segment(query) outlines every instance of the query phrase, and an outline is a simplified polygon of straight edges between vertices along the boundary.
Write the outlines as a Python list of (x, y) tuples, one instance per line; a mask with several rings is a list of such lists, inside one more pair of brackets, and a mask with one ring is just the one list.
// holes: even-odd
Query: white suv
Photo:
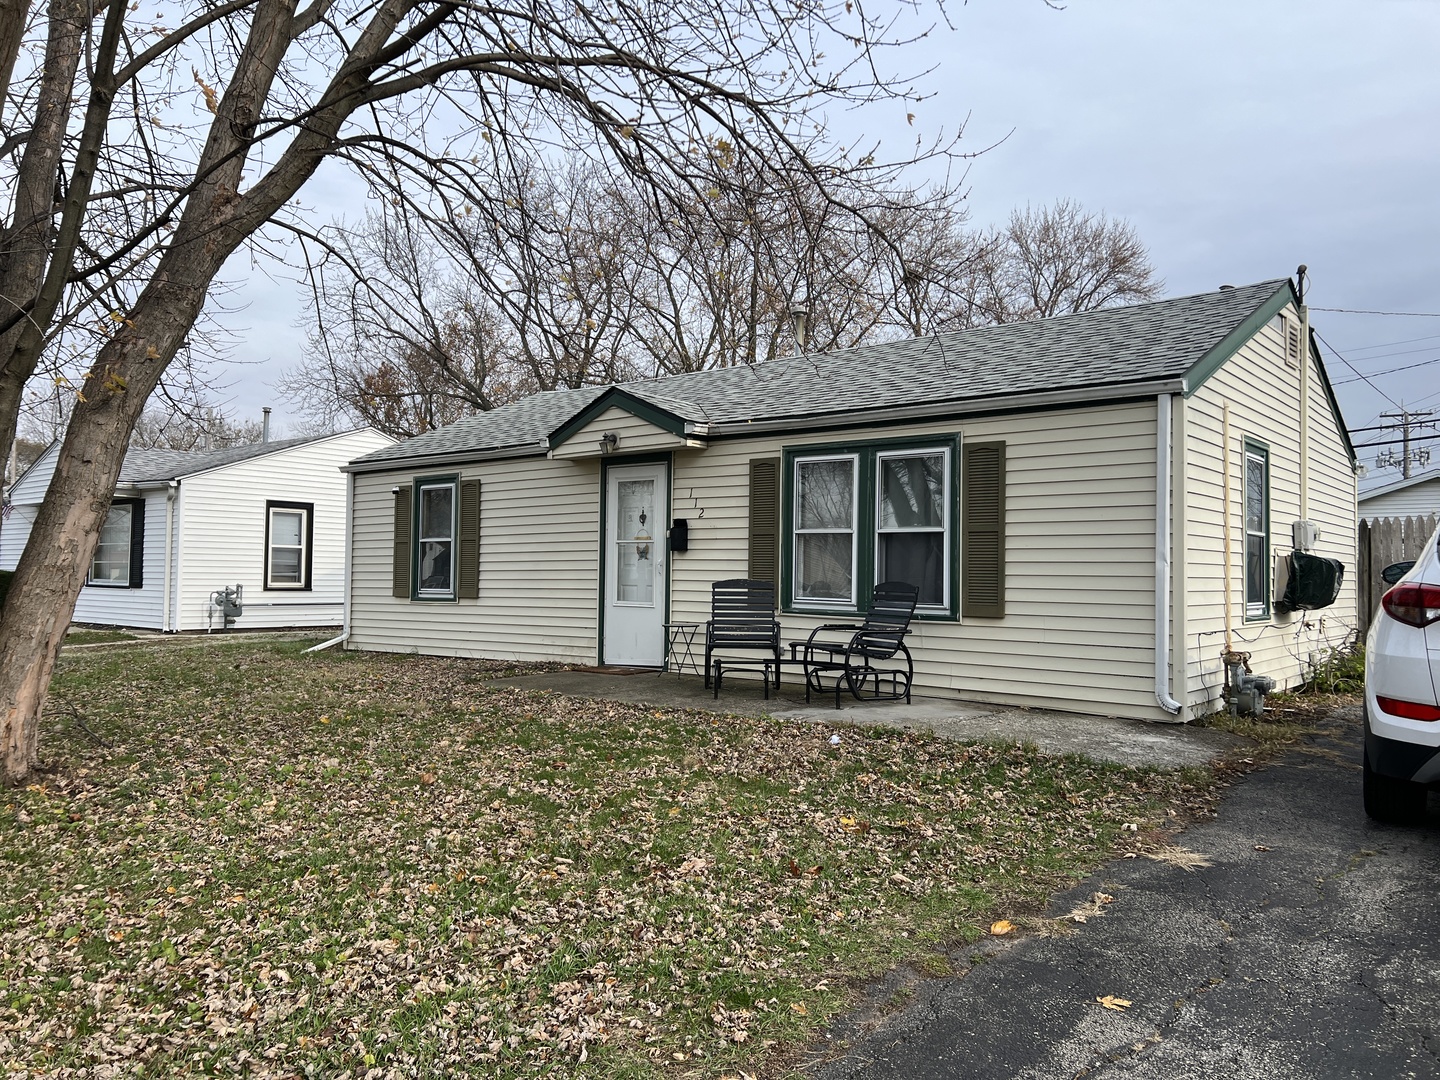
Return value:
[(1384, 597), (1367, 636), (1365, 689), (1364, 804), (1367, 815), (1378, 820), (1405, 823), (1424, 817), (1428, 788), (1440, 785), (1440, 660), (1440, 533), (1438, 529), (1412, 567), (1401, 563), (1387, 568), (1382, 577), (1393, 584)]

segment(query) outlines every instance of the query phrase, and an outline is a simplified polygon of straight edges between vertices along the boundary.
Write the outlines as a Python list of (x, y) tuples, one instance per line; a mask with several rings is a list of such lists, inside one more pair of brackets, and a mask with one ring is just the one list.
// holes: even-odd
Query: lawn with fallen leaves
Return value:
[(54, 768), (28, 789), (0, 793), (0, 1066), (18, 1075), (107, 1077), (173, 1075), (432, 1077), (774, 1075), (779, 1059), (815, 1036), (868, 976), (983, 934), (999, 916), (1037, 910), (1052, 892), (1085, 874), (1205, 787), (1205, 775), (1135, 770), (1040, 754), (1031, 747), (962, 745), (921, 734), (655, 710), (488, 685), (501, 663), (302, 651), (307, 642), (235, 640), (78, 650), (62, 656), (41, 752)]

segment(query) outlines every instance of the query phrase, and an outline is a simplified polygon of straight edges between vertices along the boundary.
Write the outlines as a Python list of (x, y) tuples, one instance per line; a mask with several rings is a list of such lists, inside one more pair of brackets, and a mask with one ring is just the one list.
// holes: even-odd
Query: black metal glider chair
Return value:
[(876, 584), (863, 624), (827, 624), (816, 628), (805, 642), (791, 642), (792, 657), (803, 660), (806, 679), (806, 698), (809, 703), (812, 693), (834, 693), (837, 709), (844, 689), (858, 700), (911, 700), (914, 663), (905, 641), (918, 599), (917, 587), (901, 581)]
[(780, 626), (775, 617), (775, 588), (773, 582), (748, 579), (728, 579), (712, 583), (711, 617), (705, 627), (705, 686), (709, 689), (713, 675), (713, 654), (718, 650), (741, 650), (753, 653), (765, 653), (764, 660), (773, 663), (773, 668), (766, 666), (763, 671), (767, 677), (774, 671), (775, 685), (779, 683)]

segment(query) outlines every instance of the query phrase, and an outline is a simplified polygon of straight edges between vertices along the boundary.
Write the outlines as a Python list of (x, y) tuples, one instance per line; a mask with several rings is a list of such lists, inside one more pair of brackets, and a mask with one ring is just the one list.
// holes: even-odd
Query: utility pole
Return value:
[(1431, 456), (1428, 448), (1411, 449), (1411, 428), (1419, 429), (1433, 427), (1434, 410), (1412, 411), (1402, 408), (1399, 413), (1381, 414), (1381, 420), (1392, 420), (1397, 422), (1386, 427), (1399, 427), (1402, 432), (1402, 451), (1398, 455), (1393, 451), (1384, 451), (1376, 457), (1376, 464), (1380, 467), (1401, 467), (1403, 479), (1410, 479), (1412, 464), (1427, 465)]

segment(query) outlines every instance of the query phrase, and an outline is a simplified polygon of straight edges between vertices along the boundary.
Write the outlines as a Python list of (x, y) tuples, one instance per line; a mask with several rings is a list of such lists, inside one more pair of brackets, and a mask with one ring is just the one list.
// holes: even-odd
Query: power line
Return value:
[[(1440, 362), (1440, 358), (1431, 358), (1431, 359), (1417, 363), (1370, 373), (1374, 378), (1423, 367)], [(1332, 385), (1337, 386), (1347, 385), (1359, 380), (1355, 378), (1336, 380)]]
[(1364, 309), (1353, 309), (1322, 307), (1311, 306), (1311, 310), (1340, 313), (1387, 316), (1410, 317), (1427, 317), (1440, 318), (1440, 313), (1420, 312), (1404, 312)]
[(1312, 328), (1312, 331), (1318, 339), (1360, 379), (1394, 406), (1398, 408), (1403, 408), (1402, 406), (1372, 382), (1369, 377), (1362, 373), (1347, 359), (1321, 334)]
[(1373, 349), (1383, 348), (1397, 345), (1410, 344), (1422, 341), (1428, 341), (1440, 339), (1440, 335), (1428, 335), (1424, 336), (1408, 339), (1379, 343), (1373, 345), (1352, 347), (1351, 352), (1369, 351)]
[(1403, 438), (1366, 443), (1353, 444), (1355, 449), (1386, 446), (1435, 440), (1440, 439), (1440, 433), (1429, 435), (1411, 435), (1408, 440)]

